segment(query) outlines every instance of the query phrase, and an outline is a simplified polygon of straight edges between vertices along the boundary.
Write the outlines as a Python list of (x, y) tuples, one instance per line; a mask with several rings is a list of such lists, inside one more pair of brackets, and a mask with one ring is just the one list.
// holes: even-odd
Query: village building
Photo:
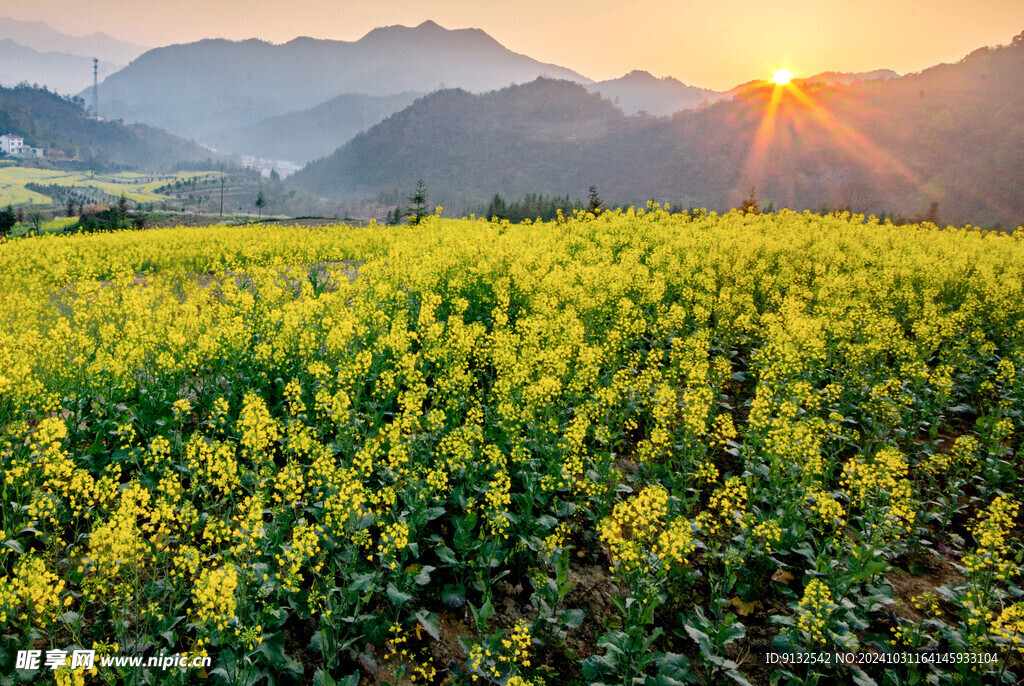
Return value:
[(25, 145), (23, 137), (12, 134), (5, 134), (0, 137), (0, 152), (6, 155), (13, 156), (27, 156), (44, 157), (44, 150)]

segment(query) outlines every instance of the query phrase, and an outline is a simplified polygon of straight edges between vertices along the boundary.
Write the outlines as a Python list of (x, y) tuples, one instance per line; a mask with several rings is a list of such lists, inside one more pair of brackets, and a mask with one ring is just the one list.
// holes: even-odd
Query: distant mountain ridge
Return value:
[[(13, 86), (22, 82), (44, 85), (50, 89), (63, 94), (78, 93), (92, 81), (93, 63), (91, 58), (59, 52), (41, 52), (19, 44), (10, 39), (0, 39), (0, 85)], [(98, 64), (101, 75), (108, 75), (120, 68), (113, 63), (104, 61)]]
[(289, 180), (293, 186), (325, 196), (372, 197), (381, 192), (412, 187), (420, 177), (432, 179), (434, 197), (442, 201), (452, 198), (483, 200), (498, 190), (514, 197), (537, 189), (561, 195), (564, 189), (586, 187), (590, 172), (585, 168), (590, 146), (624, 130), (629, 125), (626, 116), (608, 100), (573, 82), (540, 78), (533, 82), (478, 95), (459, 89), (436, 91), (351, 140), (329, 157), (312, 163)]
[(8, 38), (21, 45), (42, 52), (57, 52), (91, 58), (96, 58), (122, 66), (127, 64), (150, 48), (117, 39), (101, 32), (97, 32), (84, 36), (74, 36), (61, 32), (42, 22), (34, 21), (21, 21), (8, 18), (0, 18), (0, 38)]
[(801, 209), (843, 208), (878, 213), (924, 214), (934, 202), (943, 221), (1017, 226), (1024, 218), (1024, 32), (1009, 45), (976, 50), (956, 64), (945, 64), (899, 78), (855, 79), (851, 86), (810, 79), (779, 89), (767, 82), (751, 83), (734, 98), (665, 118), (630, 118), (577, 83), (543, 80), (482, 95), (449, 90), (429, 95), (352, 140), (329, 157), (307, 166), (288, 180), (295, 187), (327, 196), (372, 197), (411, 189), (421, 177), (436, 198), (448, 204), (480, 202), (497, 193), (513, 199), (531, 193), (585, 197), (589, 185), (595, 184), (608, 204), (643, 204), (648, 198), (719, 210), (738, 205), (754, 185), (763, 205)]
[[(900, 74), (890, 69), (879, 69), (866, 72), (837, 72), (833, 71), (823, 72), (805, 77), (794, 77), (793, 81), (797, 83), (812, 83), (828, 85), (850, 85), (880, 80), (884, 81), (892, 79), (900, 78)], [(758, 88), (764, 81), (754, 80), (737, 85), (721, 94), (725, 96), (733, 97), (750, 88)]]
[(852, 72), (854, 73), (829, 71), (820, 73), (806, 79), (808, 81), (815, 81), (832, 85), (847, 85), (858, 82), (865, 82), (877, 80), (886, 80), (899, 78), (900, 74), (890, 69), (879, 69), (866, 72)]
[[(658, 78), (646, 71), (635, 70), (619, 78), (590, 84), (588, 89), (612, 100), (626, 115), (647, 114), (653, 116), (669, 116), (681, 111), (690, 110), (732, 97), (743, 90), (762, 82), (752, 81), (722, 92), (687, 85), (672, 77)], [(825, 72), (797, 80), (805, 82), (814, 82), (832, 85), (844, 85), (881, 79), (899, 78), (899, 74), (886, 68), (872, 71), (856, 73)]]
[(360, 132), (378, 123), (390, 115), (406, 107), (423, 94), (409, 92), (383, 96), (374, 96), (362, 94), (343, 94), (309, 109), (272, 117), (250, 125), (229, 127), (207, 136), (207, 142), (218, 151), (276, 160), (286, 160), (302, 164), (328, 155)]
[(679, 111), (693, 109), (702, 105), (714, 102), (727, 96), (718, 92), (687, 85), (671, 77), (658, 78), (645, 71), (635, 70), (619, 78), (594, 83), (586, 87), (592, 92), (596, 92), (612, 100), (626, 115), (634, 115), (643, 112), (653, 116), (667, 116)]
[(512, 52), (479, 29), (449, 30), (429, 21), (415, 27), (395, 26), (376, 29), (354, 42), (297, 38), (280, 46), (254, 39), (238, 42), (213, 39), (151, 50), (102, 82), (100, 89), (100, 110), (105, 116), (149, 123), (182, 135), (201, 139), (224, 128), (254, 124), (263, 119), (313, 107), (346, 92), (380, 96), (411, 92), (427, 92), (443, 87), (458, 87), (473, 91), (486, 91), (546, 75), (582, 82), (589, 81), (573, 71)]

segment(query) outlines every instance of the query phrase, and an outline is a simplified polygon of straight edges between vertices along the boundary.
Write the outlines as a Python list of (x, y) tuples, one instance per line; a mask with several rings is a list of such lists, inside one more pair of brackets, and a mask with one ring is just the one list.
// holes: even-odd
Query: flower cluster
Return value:
[(661, 486), (651, 486), (643, 490), (634, 497), (616, 504), (610, 516), (601, 522), (599, 529), (601, 539), (608, 547), (615, 563), (623, 565), (628, 570), (645, 564), (645, 550), (660, 529), (667, 514), (668, 492)]
[(814, 644), (825, 644), (828, 635), (827, 631), (831, 615), (835, 608), (831, 591), (825, 583), (818, 579), (811, 579), (805, 588), (803, 596), (797, 604), (796, 626), (806, 634)]
[(235, 618), (236, 608), (236, 590), (238, 585), (237, 572), (234, 566), (216, 569), (203, 569), (196, 580), (192, 593), (193, 605), (193, 615), (196, 621), (210, 626), (218, 630), (225, 629), (229, 621)]

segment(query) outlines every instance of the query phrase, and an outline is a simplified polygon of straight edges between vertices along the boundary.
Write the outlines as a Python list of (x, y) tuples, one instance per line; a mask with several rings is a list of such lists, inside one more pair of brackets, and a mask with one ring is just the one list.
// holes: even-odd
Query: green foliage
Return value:
[(17, 217), (11, 205), (9, 205), (0, 212), (0, 237), (8, 236), (17, 222)]
[(412, 194), (408, 197), (408, 205), (405, 213), (408, 218), (408, 223), (412, 225), (419, 225), (427, 215), (427, 204), (426, 185), (421, 178), (417, 183), (416, 187)]
[(739, 209), (746, 214), (758, 214), (760, 210), (757, 198), (756, 189), (752, 187), (747, 198), (742, 201)]
[(387, 213), (387, 225), (397, 225), (401, 223), (403, 216), (400, 208), (397, 205), (393, 210)]
[(509, 219), (509, 214), (507, 204), (500, 194), (495, 194), (486, 211), (485, 218), (493, 220), (495, 219), (500, 220)]
[(571, 215), (574, 209), (581, 209), (584, 205), (579, 201), (573, 201), (569, 196), (557, 197), (528, 193), (521, 199), (508, 202), (499, 194), (495, 194), (488, 206), (480, 215), (487, 219), (496, 217), (500, 220), (505, 219), (513, 223), (519, 223), (528, 220), (554, 221), (557, 217), (560, 210), (563, 215)]
[(598, 214), (601, 210), (603, 202), (598, 193), (598, 188), (594, 185), (590, 185), (588, 192), (588, 202), (587, 211), (594, 214)]
[(89, 233), (115, 231), (130, 229), (140, 230), (146, 227), (147, 214), (140, 211), (131, 212), (128, 208), (128, 202), (126, 197), (123, 193), (115, 206), (90, 212), (83, 212), (75, 224), (64, 229), (65, 232), (74, 233)]

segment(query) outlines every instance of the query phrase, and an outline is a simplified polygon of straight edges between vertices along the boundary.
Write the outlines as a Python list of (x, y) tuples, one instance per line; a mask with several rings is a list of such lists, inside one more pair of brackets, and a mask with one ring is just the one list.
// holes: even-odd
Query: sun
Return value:
[(794, 76), (788, 69), (783, 68), (773, 72), (771, 81), (777, 85), (785, 85), (789, 83)]

